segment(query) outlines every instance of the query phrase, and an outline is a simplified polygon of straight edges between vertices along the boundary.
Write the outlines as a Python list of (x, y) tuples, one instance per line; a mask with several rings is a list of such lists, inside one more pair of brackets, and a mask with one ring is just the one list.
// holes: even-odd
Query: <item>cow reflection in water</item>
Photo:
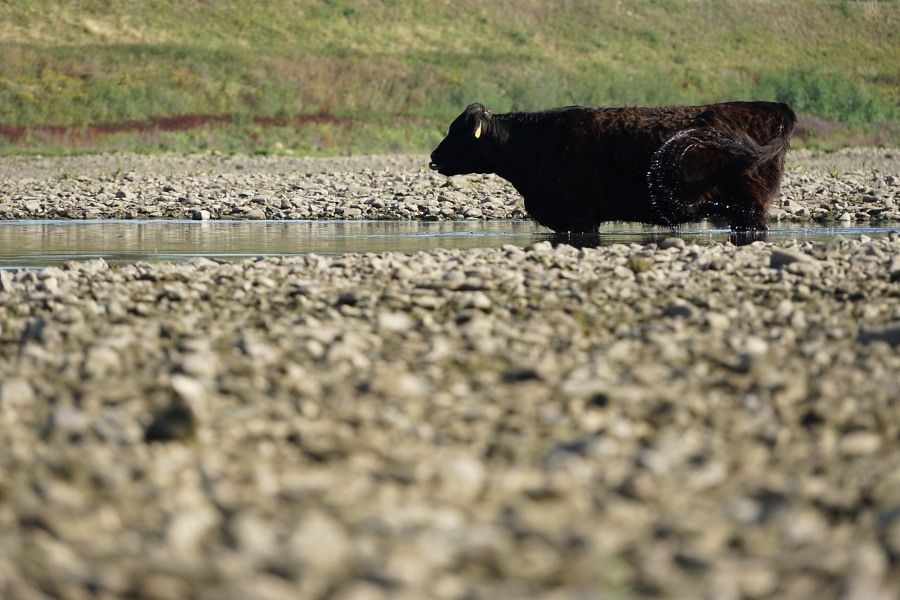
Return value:
[[(657, 231), (640, 235), (631, 235), (626, 239), (597, 232), (586, 233), (574, 232), (554, 232), (546, 238), (553, 245), (567, 245), (577, 248), (594, 248), (619, 243), (636, 243), (644, 245), (655, 244), (674, 237), (683, 239), (687, 245), (695, 241), (706, 242), (711, 240), (702, 236), (672, 234), (672, 232), (665, 233)], [(769, 230), (731, 230), (728, 235), (728, 241), (735, 246), (743, 246), (759, 241), (766, 242), (769, 238)]]

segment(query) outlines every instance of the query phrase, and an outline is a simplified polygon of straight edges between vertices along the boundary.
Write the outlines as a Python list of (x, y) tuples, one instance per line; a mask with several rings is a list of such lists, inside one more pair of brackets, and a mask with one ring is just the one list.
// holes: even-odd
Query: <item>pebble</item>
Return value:
[(202, 382), (194, 378), (179, 374), (171, 376), (171, 385), (178, 397), (188, 405), (194, 407), (198, 406), (206, 396), (206, 388)]
[(652, 269), (652, 266), (649, 260), (644, 257), (638, 256), (629, 256), (627, 263), (627, 267), (635, 273), (641, 273), (646, 272)]
[(770, 258), (770, 266), (773, 268), (781, 268), (794, 263), (814, 263), (815, 259), (804, 253), (778, 248), (773, 248)]
[(686, 244), (685, 240), (681, 238), (666, 238), (659, 242), (659, 248), (665, 250), (671, 248), (684, 248)]
[(720, 313), (714, 312), (707, 312), (704, 316), (710, 328), (717, 330), (725, 330), (729, 325), (729, 321), (728, 317)]
[(893, 281), (895, 274), (900, 274), (900, 256), (895, 256), (890, 259), (890, 262), (888, 268), (888, 272)]
[(13, 290), (14, 282), (13, 275), (9, 272), (4, 270), (0, 270), (0, 291), (6, 292), (10, 292)]
[(472, 456), (461, 455), (452, 457), (443, 458), (439, 460), (439, 479), (448, 496), (465, 500), (470, 500), (478, 495), (482, 491), (486, 476), (485, 468), (479, 460)]
[(87, 429), (88, 425), (87, 419), (82, 411), (73, 406), (55, 406), (52, 412), (51, 419), (47, 426), (47, 435), (64, 435), (72, 437), (83, 435)]
[(178, 578), (170, 575), (162, 574), (151, 574), (141, 578), (137, 586), (136, 596), (144, 598), (152, 598), (156, 600), (176, 600), (190, 596), (190, 588), (185, 582)]
[(7, 414), (14, 414), (17, 409), (30, 404), (34, 401), (35, 396), (33, 388), (27, 380), (17, 377), (10, 377), (3, 380), (0, 384), (0, 410)]
[(536, 254), (542, 254), (552, 252), (553, 248), (552, 244), (548, 241), (540, 241), (525, 247), (525, 251), (530, 251)]
[(177, 512), (171, 519), (166, 530), (166, 539), (170, 547), (182, 554), (190, 556), (197, 550), (203, 538), (211, 532), (219, 522), (219, 516), (213, 507), (205, 504), (200, 504)]
[(113, 348), (103, 345), (99, 345), (91, 348), (88, 352), (84, 367), (85, 372), (89, 377), (99, 378), (104, 376), (119, 369), (121, 365), (120, 356)]
[(393, 371), (383, 371), (377, 375), (372, 383), (373, 390), (381, 392), (389, 397), (394, 396), (406, 398), (415, 397), (422, 397), (426, 395), (429, 389), (427, 383), (420, 378), (413, 374)]
[(277, 551), (276, 533), (272, 527), (269, 520), (249, 511), (243, 511), (231, 518), (228, 527), (228, 533), (239, 551), (255, 560), (260, 560), (272, 555)]
[(219, 371), (219, 361), (216, 355), (211, 352), (201, 351), (199, 352), (192, 352), (185, 355), (177, 366), (179, 370), (188, 375), (202, 379), (209, 379), (214, 377)]
[(378, 317), (378, 323), (379, 327), (382, 331), (399, 333), (408, 331), (414, 327), (414, 321), (410, 316), (401, 312), (393, 312), (389, 313), (381, 313)]
[(688, 318), (692, 316), (696, 309), (692, 304), (682, 299), (675, 298), (668, 301), (665, 306), (663, 311), (666, 316), (673, 317), (681, 317)]
[(193, 438), (197, 425), (193, 410), (183, 402), (173, 402), (172, 404), (157, 412), (153, 419), (144, 431), (144, 441), (151, 442), (184, 441)]
[(881, 446), (881, 438), (876, 434), (869, 432), (855, 432), (843, 436), (840, 442), (840, 449), (843, 454), (851, 456), (868, 455), (877, 451)]
[(330, 574), (347, 567), (349, 558), (353, 550), (350, 540), (342, 525), (333, 518), (320, 511), (311, 511), (304, 515), (288, 538), (286, 545), (288, 551), (293, 559), (318, 571)]
[(865, 327), (860, 328), (858, 337), (861, 342), (866, 344), (877, 341), (886, 343), (892, 346), (900, 345), (900, 323), (878, 327), (869, 328)]

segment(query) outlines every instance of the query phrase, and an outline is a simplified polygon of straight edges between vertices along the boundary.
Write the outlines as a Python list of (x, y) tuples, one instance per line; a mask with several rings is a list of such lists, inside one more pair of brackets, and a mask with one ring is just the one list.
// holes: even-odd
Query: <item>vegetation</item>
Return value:
[[(126, 149), (147, 151), (160, 149), (322, 153), (423, 151), (439, 139), (449, 120), (475, 99), (498, 111), (535, 109), (568, 104), (605, 105), (691, 103), (737, 98), (785, 99), (808, 119), (811, 143), (869, 142), (896, 145), (900, 139), (900, 7), (897, 2), (782, 2), (730, 0), (684, 2), (653, 0), (614, 1), (516, 0), (435, 2), (430, 0), (272, 0), (256, 3), (225, 0), (187, 4), (173, 0), (70, 1), (6, 0), (0, 7), (0, 152)], [(159, 117), (189, 117), (159, 125)]]

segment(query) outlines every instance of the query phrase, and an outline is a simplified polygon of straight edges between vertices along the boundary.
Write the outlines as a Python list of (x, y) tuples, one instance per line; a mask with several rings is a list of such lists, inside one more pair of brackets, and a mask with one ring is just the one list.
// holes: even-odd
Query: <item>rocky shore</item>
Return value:
[[(413, 219), (440, 220), (525, 218), (520, 196), (508, 183), (494, 176), (443, 177), (427, 170), (425, 156), (387, 156), (343, 158), (309, 158), (224, 156), (210, 155), (111, 155), (68, 157), (11, 157), (0, 160), (0, 219), (64, 218), (69, 219)], [(874, 224), (900, 220), (900, 149), (850, 149), (826, 154), (803, 150), (789, 152), (782, 193), (769, 212), (773, 223)]]
[[(900, 549), (900, 236), (809, 243), (694, 246), (676, 238), (655, 244), (578, 249), (541, 242), (529, 248), (390, 254), (120, 266), (90, 260), (37, 271), (0, 272), (0, 596), (7, 598), (408, 598), (785, 597), (893, 598), (900, 590), (896, 566)], [(247, 186), (247, 204), (268, 212), (279, 180), (236, 175)], [(79, 180), (15, 178), (5, 173), (3, 189), (71, 185), (75, 205)], [(147, 190), (150, 175), (122, 175), (104, 186), (110, 203), (118, 190)], [(161, 194), (199, 198), (202, 178), (186, 175)], [(399, 176), (374, 171), (361, 179), (386, 183)], [(176, 200), (152, 204), (162, 210), (189, 210)], [(897, 196), (884, 174), (880, 202)]]

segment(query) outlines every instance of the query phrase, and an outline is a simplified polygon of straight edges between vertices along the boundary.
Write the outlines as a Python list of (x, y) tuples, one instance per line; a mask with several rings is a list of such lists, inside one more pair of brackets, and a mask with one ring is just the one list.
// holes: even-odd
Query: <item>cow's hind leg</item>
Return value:
[(728, 134), (715, 129), (702, 127), (682, 130), (671, 135), (653, 155), (647, 175), (651, 209), (657, 222), (671, 226), (721, 214), (718, 199), (723, 182), (730, 179), (729, 174), (739, 170), (735, 156), (734, 141)]
[[(734, 187), (724, 198), (722, 203), (724, 216), (728, 219), (732, 231), (765, 231), (769, 228), (766, 209), (768, 205), (768, 198), (761, 196), (761, 190), (756, 189), (746, 181), (742, 181), (743, 185)], [(767, 196), (763, 192), (762, 196)]]
[(717, 216), (724, 217), (735, 231), (767, 230), (766, 211), (778, 188), (781, 160), (766, 159), (769, 150), (778, 151), (783, 145), (761, 147), (743, 133), (725, 128), (699, 127), (678, 132), (663, 143), (653, 156), (648, 174), (648, 185), (652, 207), (662, 221), (670, 224)]
[(766, 231), (768, 228), (767, 214), (754, 211), (747, 211), (735, 215), (730, 221), (730, 227), (732, 231)]

